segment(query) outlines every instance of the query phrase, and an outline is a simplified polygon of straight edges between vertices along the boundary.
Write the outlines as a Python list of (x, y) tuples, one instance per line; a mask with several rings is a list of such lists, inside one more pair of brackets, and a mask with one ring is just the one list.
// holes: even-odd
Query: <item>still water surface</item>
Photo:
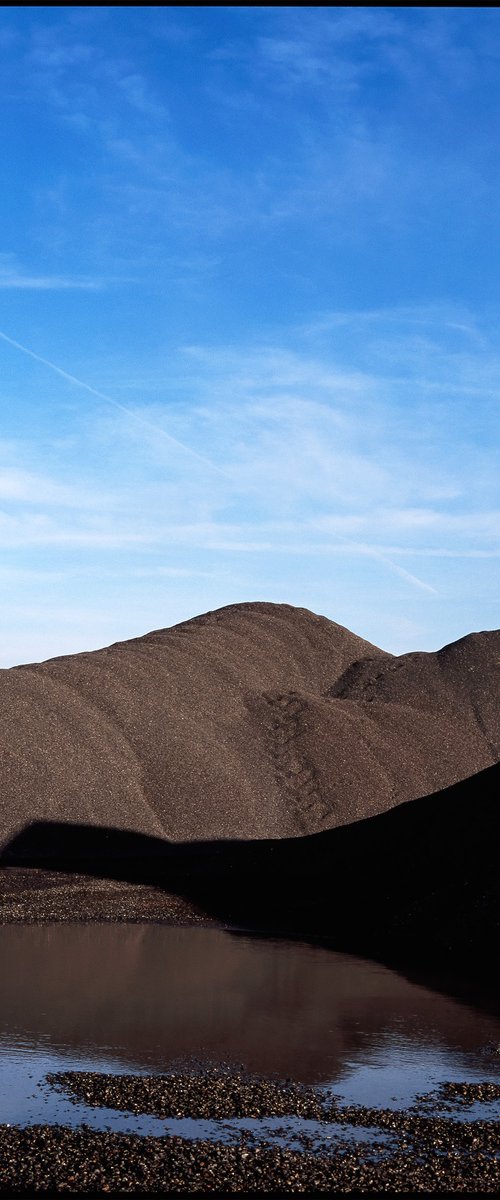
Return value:
[[(153, 1133), (182, 1132), (183, 1136), (216, 1136), (217, 1122), (166, 1121), (73, 1105), (44, 1081), (49, 1071), (166, 1072), (194, 1057), (212, 1065), (229, 1063), (250, 1072), (318, 1085), (347, 1103), (401, 1108), (442, 1081), (500, 1080), (500, 1006), (457, 1000), (378, 964), (322, 948), (284, 940), (258, 939), (217, 930), (146, 925), (75, 925), (0, 927), (0, 1122), (15, 1124), (50, 1122)], [(481, 1116), (479, 1106), (463, 1116)], [(233, 1131), (250, 1124), (232, 1121)]]

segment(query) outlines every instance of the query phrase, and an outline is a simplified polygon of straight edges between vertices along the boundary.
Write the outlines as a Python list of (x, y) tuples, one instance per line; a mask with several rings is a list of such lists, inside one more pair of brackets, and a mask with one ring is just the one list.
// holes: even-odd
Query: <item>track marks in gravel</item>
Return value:
[(317, 769), (302, 748), (301, 743), (308, 706), (307, 700), (295, 691), (287, 692), (265, 693), (263, 697), (266, 706), (269, 724), (269, 739), (270, 753), (279, 786), (293, 805), (299, 824), (305, 831), (310, 831), (311, 824), (321, 824), (330, 813), (331, 806), (322, 795)]
[[(330, 699), (351, 699), (369, 703), (377, 699), (384, 699), (380, 694), (379, 682), (404, 668), (408, 665), (398, 660), (368, 660), (364, 659), (352, 664), (336, 682), (328, 689), (326, 696)], [(372, 667), (372, 671), (367, 671), (368, 667)]]

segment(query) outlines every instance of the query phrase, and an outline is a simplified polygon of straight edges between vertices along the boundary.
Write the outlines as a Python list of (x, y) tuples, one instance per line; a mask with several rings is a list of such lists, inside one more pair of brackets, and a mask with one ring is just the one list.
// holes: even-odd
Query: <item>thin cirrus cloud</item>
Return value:
[[(494, 9), (245, 8), (5, 9), (0, 22), (0, 102), (5, 133), (2, 164), (9, 185), (0, 190), (3, 239), (0, 267), (3, 444), (0, 448), (0, 542), (21, 604), (30, 578), (44, 614), (74, 605), (87, 635), (99, 612), (114, 612), (123, 637), (226, 602), (253, 597), (307, 604), (389, 647), (393, 628), (422, 646), (494, 621), (492, 597), (498, 594), (500, 487), (498, 473), (500, 374), (496, 274), (498, 163), (491, 151), (500, 117), (497, 80), (500, 22)], [(89, 589), (89, 623), (85, 625), (75, 570)]]
[[(3, 474), (4, 497), (13, 501), (41, 501), (81, 510), (78, 525), (46, 520), (3, 528), (3, 538), (30, 537), (37, 543), (100, 546), (176, 546), (248, 554), (326, 555), (332, 552), (331, 538), (338, 540), (338, 553), (377, 558), (389, 570), (396, 571), (398, 554), (437, 557), (443, 534), (453, 543), (443, 549), (456, 555), (476, 549), (494, 555), (499, 526), (497, 509), (492, 502), (499, 491), (492, 476), (490, 494), (483, 495), (485, 481), (479, 481), (474, 495), (475, 454), (458, 458), (457, 444), (451, 435), (447, 454), (443, 456), (440, 441), (442, 414), (438, 410), (436, 431), (430, 426), (422, 439), (408, 423), (398, 375), (397, 393), (388, 399), (387, 379), (337, 366), (325, 357), (270, 346), (263, 348), (235, 350), (191, 348), (184, 358), (184, 387), (190, 364), (197, 404), (190, 399), (168, 405), (123, 406), (89, 385), (90, 392), (115, 410), (100, 431), (115, 446), (113, 485), (101, 523), (89, 518), (93, 506), (92, 487), (71, 489), (20, 473)], [(124, 467), (133, 446), (139, 474), (128, 489)], [(437, 588), (416, 573), (406, 572), (407, 581), (432, 592)], [(438, 470), (429, 466), (436, 434), (441, 459)], [(81, 387), (81, 381), (56, 367), (66, 382)], [(389, 552), (387, 548), (395, 534), (406, 540)], [(157, 437), (168, 421), (176, 436)], [(173, 467), (171, 449), (186, 452)], [(203, 466), (212, 472), (210, 483), (197, 469)], [(35, 354), (42, 367), (55, 365)]]
[(48, 274), (40, 274), (25, 270), (11, 255), (0, 254), (0, 289), (10, 290), (58, 291), (65, 290), (73, 290), (96, 291), (104, 285), (101, 280), (68, 275)]
[(74, 290), (95, 291), (103, 285), (97, 281), (56, 275), (52, 276), (23, 274), (18, 270), (5, 270), (0, 268), (0, 289), (7, 290), (63, 291), (68, 290)]
[[(388, 184), (400, 191), (405, 174), (400, 170), (401, 144), (357, 121), (355, 131), (342, 126), (313, 133), (307, 120), (302, 120), (285, 157), (276, 144), (263, 163), (249, 161), (247, 165), (217, 162), (197, 145), (196, 154), (176, 136), (168, 106), (160, 97), (160, 88), (131, 66), (124, 56), (102, 48), (98, 31), (89, 30), (84, 43), (71, 26), (62, 22), (55, 27), (36, 32), (27, 54), (33, 95), (43, 97), (43, 103), (51, 107), (55, 118), (79, 130), (95, 160), (94, 184), (103, 190), (115, 222), (122, 223), (133, 213), (144, 243), (154, 239), (158, 229), (172, 223), (189, 238), (220, 238), (247, 227), (279, 226), (306, 214), (341, 215), (347, 204), (350, 212), (353, 200), (387, 200)], [(256, 38), (248, 70), (256, 95), (264, 82), (271, 101), (280, 75), (303, 85), (309, 75), (324, 88), (333, 74), (322, 39), (331, 22), (323, 23), (313, 38), (314, 48), (307, 48), (307, 38)], [(332, 78), (354, 71), (348, 53), (341, 71), (340, 59)], [(96, 144), (106, 149), (106, 169), (104, 173)], [(373, 29), (365, 19), (359, 27), (372, 38)], [(351, 101), (354, 119), (359, 101), (355, 96)], [(334, 134), (336, 151), (333, 165), (331, 139)], [(280, 125), (284, 115), (276, 98)], [(259, 100), (265, 108), (265, 94)]]
[(42, 504), (64, 508), (101, 508), (110, 502), (109, 492), (103, 491), (96, 493), (95, 489), (65, 484), (44, 475), (15, 467), (5, 467), (0, 464), (0, 501), (15, 502), (38, 507)]
[[(404, 419), (397, 428), (397, 407), (387, 403), (383, 381), (338, 367), (320, 356), (267, 347), (265, 352), (248, 350), (199, 353), (186, 356), (195, 369), (192, 386), (199, 400), (196, 408), (189, 399), (166, 407), (143, 404), (130, 420), (129, 408), (104, 405), (82, 418), (79, 435), (87, 464), (87, 479), (78, 471), (71, 484), (33, 470), (4, 472), (0, 541), (5, 549), (48, 553), (77, 555), (87, 571), (96, 571), (96, 556), (113, 554), (116, 572), (130, 594), (132, 564), (168, 586), (170, 599), (160, 616), (144, 611), (145, 624), (166, 624), (203, 607), (199, 585), (209, 574), (206, 607), (233, 599), (227, 574), (242, 578), (236, 595), (283, 595), (271, 581), (283, 572), (276, 565), (305, 562), (310, 580), (323, 577), (329, 562), (337, 579), (341, 563), (352, 563), (352, 583), (361, 576), (369, 587), (370, 563), (388, 579), (398, 580), (404, 595), (435, 603), (443, 593), (443, 577), (428, 565), (471, 554), (479, 561), (493, 559), (498, 547), (499, 514), (495, 506), (470, 508), (467, 493), (468, 460), (453, 464), (453, 444), (438, 477), (428, 470), (428, 445), (417, 456)], [(219, 472), (203, 472), (195, 454), (171, 457), (176, 443), (189, 436), (219, 468)], [(92, 442), (111, 451), (114, 458), (92, 464)], [(175, 442), (156, 437), (163, 420), (175, 429)], [(176, 607), (175, 593), (182, 582), (185, 608)], [(133, 455), (136, 465), (134, 480), (127, 484), (128, 465)], [(387, 420), (396, 426), (387, 450)], [(130, 614), (142, 613), (130, 596)], [(80, 394), (71, 378), (61, 382)], [(333, 601), (332, 617), (342, 618)], [(440, 492), (439, 504), (427, 501)], [(31, 459), (36, 451), (25, 442)], [(314, 383), (314, 399), (306, 399)]]

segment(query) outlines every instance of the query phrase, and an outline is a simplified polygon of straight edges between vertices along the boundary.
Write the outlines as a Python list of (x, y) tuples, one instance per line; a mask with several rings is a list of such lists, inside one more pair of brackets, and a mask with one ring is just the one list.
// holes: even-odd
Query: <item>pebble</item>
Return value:
[[(156, 1137), (94, 1131), (85, 1126), (76, 1130), (55, 1126), (14, 1127), (0, 1126), (0, 1195), (73, 1194), (201, 1193), (205, 1194), (370, 1193), (498, 1193), (500, 1187), (499, 1128), (498, 1121), (456, 1121), (448, 1116), (434, 1116), (425, 1111), (433, 1097), (424, 1097), (410, 1110), (381, 1110), (352, 1105), (344, 1106), (308, 1087), (245, 1075), (230, 1069), (202, 1071), (202, 1067), (162, 1076), (116, 1076), (95, 1072), (63, 1072), (49, 1076), (52, 1085), (69, 1091), (76, 1103), (83, 1098), (87, 1104), (121, 1107), (124, 1111), (174, 1115), (213, 1117), (295, 1115), (392, 1131), (394, 1141), (374, 1159), (369, 1146), (336, 1143), (331, 1150), (290, 1150), (242, 1136), (241, 1146), (201, 1140), (193, 1142), (174, 1136)], [(444, 1084), (433, 1096), (437, 1105), (444, 1098), (493, 1101), (500, 1093), (497, 1084)]]

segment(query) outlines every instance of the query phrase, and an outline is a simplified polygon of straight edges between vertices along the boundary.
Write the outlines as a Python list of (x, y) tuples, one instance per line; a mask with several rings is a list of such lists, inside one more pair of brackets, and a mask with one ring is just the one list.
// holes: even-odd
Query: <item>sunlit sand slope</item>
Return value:
[(2, 845), (32, 821), (71, 821), (136, 831), (175, 840), (298, 836), (346, 824), (447, 786), (499, 761), (500, 632), (473, 634), (437, 653), (391, 656), (325, 618), (285, 605), (251, 603), (231, 606), (167, 629), (103, 649), (0, 672), (0, 820)]

